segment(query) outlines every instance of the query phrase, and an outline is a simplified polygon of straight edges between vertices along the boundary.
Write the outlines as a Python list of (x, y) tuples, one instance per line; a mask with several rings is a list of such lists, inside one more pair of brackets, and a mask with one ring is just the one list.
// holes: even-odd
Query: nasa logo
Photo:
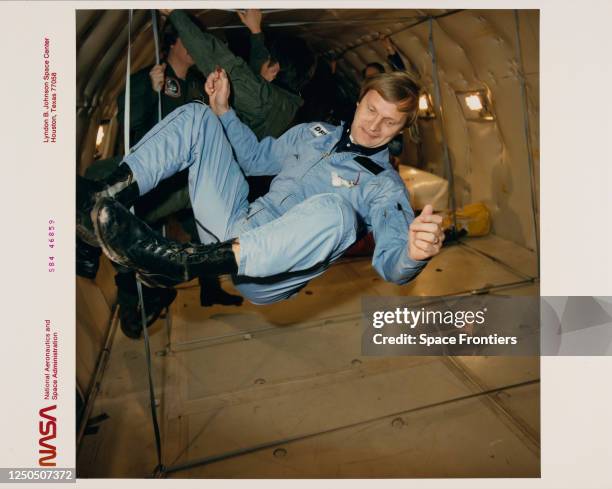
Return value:
[(312, 134), (316, 137), (318, 137), (323, 136), (328, 134), (328, 132), (322, 125), (318, 124), (316, 125), (311, 127), (310, 130)]
[(48, 412), (55, 410), (57, 406), (53, 405), (40, 409), (39, 416), (42, 418), (39, 422), (39, 433), (41, 437), (39, 440), (39, 466), (44, 467), (56, 467), (56, 462), (55, 461), (57, 454), (56, 446), (49, 441), (56, 439), (56, 418)]
[(174, 78), (170, 77), (166, 77), (165, 85), (164, 90), (165, 95), (175, 98), (181, 97), (181, 91), (179, 81)]

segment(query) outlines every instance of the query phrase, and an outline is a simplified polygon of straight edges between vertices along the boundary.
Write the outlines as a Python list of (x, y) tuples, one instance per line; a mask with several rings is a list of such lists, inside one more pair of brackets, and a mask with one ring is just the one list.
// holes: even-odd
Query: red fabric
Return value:
[(370, 232), (365, 236), (355, 243), (345, 252), (344, 256), (349, 256), (353, 257), (362, 256), (369, 256), (373, 254), (375, 243), (372, 233)]

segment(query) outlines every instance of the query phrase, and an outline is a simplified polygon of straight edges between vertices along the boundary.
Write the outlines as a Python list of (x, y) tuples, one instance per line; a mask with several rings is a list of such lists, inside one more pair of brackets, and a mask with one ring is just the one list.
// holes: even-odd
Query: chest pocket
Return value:
[(386, 169), (364, 156), (358, 155), (355, 156), (341, 167), (332, 169), (330, 181), (331, 185), (334, 189), (351, 189), (359, 186), (363, 186), (370, 178), (379, 174)]

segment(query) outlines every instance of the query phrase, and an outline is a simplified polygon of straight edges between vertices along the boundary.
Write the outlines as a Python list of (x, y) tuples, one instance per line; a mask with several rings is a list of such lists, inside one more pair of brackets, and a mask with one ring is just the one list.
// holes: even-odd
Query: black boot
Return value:
[[(137, 290), (136, 278), (134, 272), (118, 273), (115, 277), (115, 281), (118, 290), (117, 299), (118, 297), (120, 326), (123, 333), (128, 337), (134, 339), (138, 339), (142, 332), (142, 315), (139, 298)], [(142, 285), (143, 298), (146, 316), (146, 323), (147, 327), (154, 323), (160, 316), (164, 310), (168, 308), (176, 297), (177, 293), (174, 289), (162, 288), (150, 288)]]
[(183, 244), (171, 241), (154, 232), (149, 226), (132, 214), (116, 200), (108, 198), (102, 198), (95, 204), (92, 215), (95, 232), (104, 253), (114, 262), (135, 269), (138, 278), (145, 284), (155, 287), (169, 287), (192, 279), (202, 274), (212, 275), (233, 274), (238, 271), (231, 242), (206, 245), (189, 243)]
[(103, 197), (110, 197), (115, 198), (128, 207), (132, 206), (139, 196), (139, 188), (128, 165), (123, 162), (110, 176), (105, 179), (99, 181), (89, 180), (77, 175), (76, 192), (77, 197), (76, 204), (76, 226), (77, 236), (91, 246), (99, 247), (100, 246), (95, 235), (92, 224), (90, 214), (93, 207), (98, 200)]
[(95, 279), (98, 270), (101, 253), (100, 248), (91, 246), (78, 238), (76, 240), (76, 274), (79, 276), (90, 279)]
[(208, 307), (216, 304), (225, 305), (231, 305), (240, 306), (243, 302), (243, 297), (230, 294), (222, 289), (218, 276), (201, 275), (199, 278), (200, 288), (200, 302), (202, 307)]

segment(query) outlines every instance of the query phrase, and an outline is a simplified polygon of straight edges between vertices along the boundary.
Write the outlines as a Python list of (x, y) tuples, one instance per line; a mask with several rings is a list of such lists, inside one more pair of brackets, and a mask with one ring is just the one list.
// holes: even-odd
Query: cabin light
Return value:
[(419, 99), (419, 110), (424, 111), (426, 111), (429, 107), (429, 106), (426, 94), (422, 94)]
[(435, 114), (431, 100), (430, 96), (426, 93), (422, 93), (419, 98), (418, 107), (419, 110), (417, 115), (421, 118), (435, 118)]
[(105, 132), (104, 131), (104, 126), (102, 125), (100, 125), (97, 132), (96, 141), (96, 147), (99, 147), (103, 141)]
[(478, 111), (482, 110), (483, 106), (482, 102), (480, 98), (479, 94), (472, 94), (465, 97), (465, 101), (467, 105), (470, 109), (474, 111)]
[(484, 121), (493, 121), (495, 118), (491, 109), (492, 104), (489, 98), (489, 93), (483, 89), (484, 90), (468, 91), (470, 92), (460, 91), (456, 92), (456, 96), (464, 116), (466, 120), (483, 122)]
[(105, 140), (105, 136), (109, 128), (110, 120), (108, 119), (102, 119), (99, 124), (96, 134), (95, 142), (94, 155), (94, 159), (98, 159), (101, 158), (104, 151), (103, 148), (103, 144)]

